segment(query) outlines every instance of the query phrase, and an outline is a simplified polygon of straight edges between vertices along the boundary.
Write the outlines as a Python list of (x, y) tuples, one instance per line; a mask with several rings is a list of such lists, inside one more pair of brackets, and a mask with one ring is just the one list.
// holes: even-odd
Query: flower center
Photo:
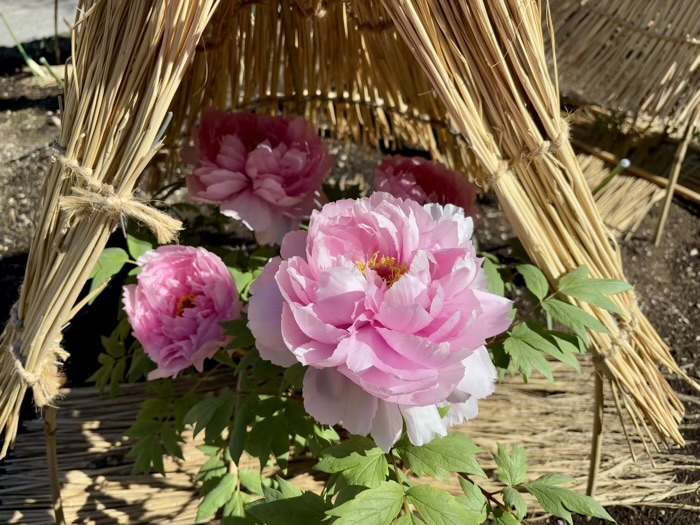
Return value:
[(191, 308), (195, 306), (194, 302), (197, 295), (193, 293), (182, 296), (177, 305), (176, 312), (176, 316), (181, 317), (183, 314), (185, 309)]
[(401, 276), (408, 272), (409, 268), (403, 264), (397, 264), (396, 258), (392, 257), (379, 256), (379, 252), (376, 252), (371, 260), (367, 263), (357, 262), (355, 264), (365, 277), (367, 268), (373, 270), (386, 284), (389, 289), (393, 284), (399, 280)]

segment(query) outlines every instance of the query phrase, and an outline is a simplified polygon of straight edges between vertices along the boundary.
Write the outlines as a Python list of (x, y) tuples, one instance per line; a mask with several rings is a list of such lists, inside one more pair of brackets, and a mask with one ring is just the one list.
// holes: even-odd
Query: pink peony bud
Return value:
[(233, 277), (221, 259), (216, 255), (204, 249), (187, 246), (162, 246), (145, 254), (136, 262), (144, 268), (138, 277), (138, 284), (124, 286), (124, 306), (135, 336), (143, 346), (146, 353), (157, 365), (157, 369), (149, 374), (149, 379), (177, 376), (178, 372), (192, 365), (202, 372), (203, 361), (211, 357), (231, 339), (225, 335), (220, 323), (240, 318), (241, 307)]
[(466, 216), (476, 217), (475, 202), (478, 190), (476, 186), (470, 183), (458, 173), (449, 169), (443, 164), (416, 157), (389, 156), (374, 172), (374, 191), (383, 191), (399, 198), (410, 198), (421, 204), (432, 203), (445, 204), (452, 204), (463, 208)]
[(286, 233), (298, 228), (301, 220), (307, 218), (313, 209), (320, 207), (320, 190), (322, 182), (333, 166), (333, 159), (328, 153), (322, 140), (302, 117), (281, 118), (262, 114), (226, 113), (213, 109), (204, 111), (200, 127), (193, 131), (198, 158), (194, 171), (187, 179), (188, 192), (193, 200), (218, 205), (223, 214), (241, 221), (254, 232), (259, 244), (279, 244)]
[[(429, 204), (424, 206), (383, 193), (374, 193), (371, 197), (328, 204), (312, 215), (308, 232), (298, 231), (285, 236), (280, 257), (271, 260), (251, 289), (249, 324), (261, 356), (280, 366), (290, 366), (298, 362), (309, 366), (304, 379), (304, 398), (306, 411), (322, 423), (331, 425), (341, 422), (352, 434), (371, 434), (380, 448), (387, 450), (399, 439), (405, 422), (410, 440), (418, 446), (445, 435), (448, 427), (477, 416), (477, 401), (493, 393), (497, 374), (485, 346), (486, 339), (509, 328), (511, 301), (487, 292), (485, 275), (471, 241), (473, 221), (454, 205)], [(444, 419), (437, 408), (450, 406)]]

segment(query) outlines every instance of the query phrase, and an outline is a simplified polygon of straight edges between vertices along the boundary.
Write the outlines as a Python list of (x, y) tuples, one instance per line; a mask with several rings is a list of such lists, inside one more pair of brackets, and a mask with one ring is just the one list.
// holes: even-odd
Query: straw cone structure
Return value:
[[(131, 445), (124, 434), (135, 419), (141, 403), (150, 397), (145, 384), (123, 386), (119, 397), (96, 399), (99, 395), (93, 387), (68, 390), (58, 412), (58, 461), (61, 468), (62, 492), (67, 522), (88, 524), (127, 523), (131, 525), (151, 523), (193, 524), (199, 500), (194, 476), (206, 458), (196, 447), (201, 443), (201, 435), (194, 441), (189, 433), (183, 448), (184, 460), (168, 458), (165, 462), (166, 476), (132, 476), (133, 459), (125, 457)], [(585, 451), (591, 434), (593, 368), (589, 358), (582, 363), (582, 375), (564, 365), (552, 363), (557, 381), (554, 385), (541, 376), (534, 376), (527, 385), (519, 377), (509, 378), (497, 388), (496, 394), (480, 403), (480, 417), (453, 431), (469, 434), (485, 451), (480, 460), (485, 468), (496, 468), (489, 454), (495, 450), (497, 441), (509, 447), (518, 442), (528, 450), (528, 477), (535, 478), (546, 473), (564, 473), (578, 479), (573, 488), (583, 491), (588, 464)], [(599, 478), (597, 499), (605, 505), (659, 505), (670, 507), (679, 504), (665, 502), (669, 497), (692, 493), (700, 487), (698, 483), (685, 484), (683, 478), (700, 468), (699, 458), (678, 453), (655, 455), (655, 470), (644, 457), (635, 462), (630, 459), (625, 434), (611, 402), (606, 405), (605, 449)], [(28, 432), (19, 437), (15, 454), (4, 462), (5, 473), (0, 478), (0, 522), (44, 525), (51, 517), (45, 454), (41, 437), (43, 429), (40, 421), (27, 422)], [(302, 489), (320, 491), (323, 483), (309, 473), (312, 462), (301, 460), (290, 463), (291, 481)], [(196, 389), (203, 392), (215, 390), (228, 379), (219, 375), (210, 377)], [(174, 384), (176, 394), (184, 393), (193, 387), (196, 378), (179, 378)], [(242, 469), (258, 470), (258, 461), (244, 456)], [(441, 485), (456, 494), (460, 493), (459, 483), (454, 478)], [(639, 438), (633, 438), (633, 446), (639, 452), (642, 448)], [(264, 474), (273, 476), (276, 472), (269, 468)]]
[(551, 3), (554, 34), (557, 50), (557, 66), (562, 94), (584, 103), (594, 103), (615, 111), (624, 113), (641, 124), (682, 132), (691, 117), (693, 107), (700, 103), (700, 21), (697, 0), (651, 0), (642, 2), (627, 0), (584, 1), (576, 0), (559, 0)]
[(80, 306), (75, 303), (112, 231), (121, 220), (134, 219), (151, 229), (161, 243), (173, 240), (180, 227), (179, 222), (132, 198), (132, 191), (140, 174), (161, 145), (161, 129), (170, 103), (215, 5), (215, 0), (121, 2), (108, 0), (83, 0), (79, 8), (80, 16), (74, 28), (72, 62), (66, 74), (67, 85), (63, 107), (61, 133), (56, 146), (55, 160), (45, 184), (42, 204), (19, 302), (13, 310), (13, 316), (0, 337), (0, 432), (6, 431), (0, 458), (15, 441), (20, 405), (28, 388), (33, 388), (35, 404), (39, 407), (51, 404), (62, 382), (56, 363), (68, 355), (60, 348), (61, 330)]
[[(568, 124), (559, 117), (559, 96), (547, 70), (539, 3), (514, 0), (472, 1), (465, 3), (419, 0), (385, 1), (384, 5), (446, 106), (452, 120), (470, 144), (475, 156), (484, 168), (514, 229), (531, 257), (553, 283), (564, 272), (586, 264), (595, 278), (624, 279), (617, 246), (602, 222), (568, 139)], [(658, 369), (660, 365), (685, 377), (671, 356), (669, 350), (640, 311), (633, 293), (614, 298), (626, 317), (620, 320), (598, 309), (588, 309), (610, 330), (610, 335), (591, 334), (597, 365), (612, 384), (614, 397), (632, 414), (635, 427), (657, 444), (653, 431), (678, 443), (684, 442), (677, 428), (683, 414), (683, 406)]]

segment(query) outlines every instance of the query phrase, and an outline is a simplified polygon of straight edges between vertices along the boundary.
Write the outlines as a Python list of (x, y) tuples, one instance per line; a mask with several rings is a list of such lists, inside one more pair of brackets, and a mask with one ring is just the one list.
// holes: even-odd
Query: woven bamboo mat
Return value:
[[(133, 459), (126, 457), (130, 445), (124, 434), (135, 418), (140, 404), (147, 396), (145, 385), (125, 385), (117, 398), (101, 397), (93, 387), (66, 390), (58, 412), (58, 455), (66, 517), (69, 523), (90, 524), (194, 524), (198, 499), (195, 477), (204, 457), (197, 447), (199, 440), (188, 439), (183, 448), (185, 460), (169, 459), (165, 461), (166, 475), (132, 476)], [(529, 477), (533, 478), (551, 472), (565, 473), (577, 478), (575, 489), (584, 491), (587, 470), (592, 416), (592, 368), (587, 357), (581, 374), (554, 363), (556, 384), (535, 376), (528, 385), (517, 379), (509, 379), (498, 387), (496, 395), (480, 403), (480, 417), (455, 430), (469, 434), (488, 452), (495, 450), (497, 440), (509, 447), (518, 442), (528, 450)], [(611, 403), (606, 408), (604, 450), (597, 497), (603, 504), (661, 504), (670, 497), (692, 492), (700, 488), (700, 484), (683, 484), (684, 476), (690, 471), (700, 469), (700, 460), (677, 450), (654, 454), (656, 469), (652, 467), (639, 442), (634, 442), (638, 462), (631, 458), (622, 427)], [(26, 422), (26, 431), (19, 436), (14, 454), (3, 462), (0, 478), (0, 523), (43, 524), (52, 520), (42, 421)], [(320, 490), (323, 481), (311, 475), (309, 460), (290, 465), (294, 483), (307, 490)], [(184, 392), (193, 386), (192, 378), (176, 381), (177, 391)], [(455, 478), (438, 484), (456, 493), (460, 490)], [(215, 389), (222, 383), (213, 379), (199, 386), (205, 390)], [(495, 466), (485, 453), (482, 464), (487, 471)], [(257, 462), (248, 460), (243, 468), (256, 468)]]

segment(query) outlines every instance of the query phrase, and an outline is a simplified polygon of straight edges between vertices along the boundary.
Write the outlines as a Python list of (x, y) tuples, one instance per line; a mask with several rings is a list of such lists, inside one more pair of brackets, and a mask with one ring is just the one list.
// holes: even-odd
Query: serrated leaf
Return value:
[(326, 512), (326, 515), (340, 517), (333, 524), (338, 525), (390, 525), (402, 508), (404, 492), (402, 486), (393, 481), (386, 481), (374, 489), (366, 490), (360, 493), (353, 499), (341, 505)]
[(326, 523), (330, 518), (324, 513), (329, 509), (329, 505), (319, 496), (310, 492), (306, 492), (301, 495), (289, 498), (280, 498), (267, 500), (259, 500), (246, 505), (245, 510), (254, 517), (267, 525), (305, 525)]
[(184, 419), (184, 424), (194, 424), (194, 428), (193, 437), (195, 437), (204, 429), (206, 429), (206, 440), (208, 441), (219, 435), (227, 425), (231, 415), (232, 410), (235, 405), (235, 394), (229, 391), (217, 397), (210, 397), (202, 400), (195, 405), (189, 410)]
[(229, 447), (229, 451), (232, 461), (238, 466), (240, 458), (245, 448), (247, 437), (247, 427), (254, 417), (251, 408), (257, 400), (248, 396), (240, 405), (235, 413), (232, 425), (230, 429)]
[(341, 458), (330, 456), (324, 457), (313, 469), (333, 474), (340, 474), (348, 485), (356, 485), (365, 486), (371, 488), (377, 488), (385, 481), (388, 474), (388, 463), (385, 454), (378, 448), (372, 448), (361, 453), (353, 452), (346, 456)]
[(283, 478), (276, 476), (276, 480), (278, 483), (280, 488), (280, 492), (283, 498), (291, 498), (299, 496), (303, 494), (301, 490), (296, 486)]
[(163, 460), (163, 448), (160, 442), (154, 439), (151, 443), (151, 460), (154, 470), (164, 476), (165, 472)]
[(237, 490), (232, 497), (224, 506), (222, 512), (222, 518), (221, 525), (255, 525), (256, 521), (245, 515), (245, 508), (244, 506), (249, 500), (245, 494)]
[[(279, 462), (285, 463), (284, 455), (289, 453), (289, 436), (285, 421), (282, 416), (271, 416), (260, 421), (255, 424), (246, 438), (246, 449), (250, 455), (259, 459), (261, 471), (262, 470), (273, 452)], [(280, 464), (284, 469), (286, 465)]]
[(205, 462), (200, 469), (196, 478), (197, 481), (205, 482), (222, 477), (228, 472), (224, 461), (219, 455), (215, 455)]
[(196, 523), (200, 523), (213, 517), (217, 510), (223, 506), (233, 495), (236, 490), (237, 478), (234, 474), (227, 473), (220, 481), (217, 486), (210, 491), (205, 497), (198, 509), (196, 519)]
[(164, 423), (161, 427), (160, 432), (162, 445), (167, 453), (172, 456), (184, 459), (177, 435), (172, 426), (168, 423)]
[(451, 473), (457, 472), (486, 477), (486, 475), (473, 456), (482, 450), (465, 434), (450, 434), (443, 438), (436, 438), (429, 443), (420, 447), (413, 445), (406, 439), (401, 440), (395, 448), (401, 457), (406, 467), (410, 469), (418, 476), (427, 475), (437, 479), (443, 479)]
[(411, 487), (405, 494), (409, 502), (415, 507), (418, 512), (429, 525), (481, 525), (482, 522), (476, 521), (471, 513), (461, 506), (455, 497), (448, 493), (429, 486), (423, 485)]
[(486, 521), (490, 510), (490, 507), (481, 489), (474, 483), (461, 477), (458, 478), (461, 487), (466, 499), (462, 500), (467, 511), (473, 515), (474, 520), (478, 523), (482, 523)]
[(130, 234), (127, 234), (127, 249), (133, 260), (136, 260), (143, 255), (149, 251), (153, 249), (153, 245), (149, 242), (143, 239), (138, 238)]
[(576, 480), (572, 477), (560, 474), (546, 474), (531, 482), (534, 483), (540, 483), (555, 486), (574, 483)]
[[(609, 288), (607, 283), (620, 283), (628, 286), (626, 289), (622, 287), (610, 287), (613, 289), (618, 289), (625, 291), (632, 288), (626, 283), (617, 281), (601, 280), (590, 280), (574, 281), (565, 286), (560, 287), (559, 292), (581, 301), (617, 314), (621, 316), (625, 316), (622, 311), (601, 290)], [(599, 281), (607, 281), (602, 283)]]
[(524, 278), (526, 286), (539, 300), (543, 300), (548, 295), (549, 287), (546, 277), (536, 266), (529, 264), (523, 264), (516, 267), (517, 270)]
[(585, 329), (588, 328), (606, 334), (610, 333), (595, 317), (575, 306), (553, 298), (551, 298), (541, 303), (543, 308), (557, 321), (571, 329), (578, 336), (587, 341), (587, 335)]
[(525, 482), (527, 473), (526, 458), (526, 449), (520, 448), (517, 444), (513, 446), (510, 456), (503, 446), (498, 443), (498, 451), (493, 457), (499, 469), (497, 476), (498, 480), (509, 486), (515, 486)]
[(537, 480), (523, 485), (523, 488), (535, 497), (546, 512), (565, 520), (571, 525), (573, 524), (572, 513), (595, 517), (613, 522), (616, 522), (601, 505), (592, 498), (578, 494), (570, 490)]
[(564, 350), (557, 346), (554, 341), (544, 337), (531, 328), (527, 323), (521, 323), (514, 328), (511, 333), (511, 337), (516, 337), (524, 342), (536, 350), (546, 353), (554, 358), (571, 366), (577, 370), (580, 370), (580, 366), (576, 357), (575, 353), (571, 353), (569, 346), (564, 345)]
[(224, 328), (226, 335), (233, 337), (233, 340), (226, 346), (226, 350), (249, 348), (255, 345), (255, 340), (250, 330), (247, 325), (247, 318), (237, 320), (224, 322), (220, 324)]
[(515, 510), (519, 518), (524, 518), (527, 513), (527, 505), (522, 495), (515, 489), (511, 487), (505, 487), (503, 490), (503, 500), (508, 509)]
[(493, 513), (494, 519), (494, 525), (520, 525), (521, 522), (510, 512), (505, 512), (500, 509), (494, 509)]
[(525, 382), (529, 381), (530, 376), (533, 368), (541, 372), (550, 382), (554, 382), (554, 380), (551, 367), (540, 351), (535, 349), (522, 339), (517, 336), (516, 331), (521, 325), (517, 325), (509, 335), (503, 344), (504, 351), (510, 356), (510, 363), (519, 372), (523, 375)]
[(487, 280), (487, 288), (489, 292), (501, 296), (505, 296), (505, 284), (503, 279), (500, 274), (498, 265), (486, 257), (484, 260), (483, 267)]

